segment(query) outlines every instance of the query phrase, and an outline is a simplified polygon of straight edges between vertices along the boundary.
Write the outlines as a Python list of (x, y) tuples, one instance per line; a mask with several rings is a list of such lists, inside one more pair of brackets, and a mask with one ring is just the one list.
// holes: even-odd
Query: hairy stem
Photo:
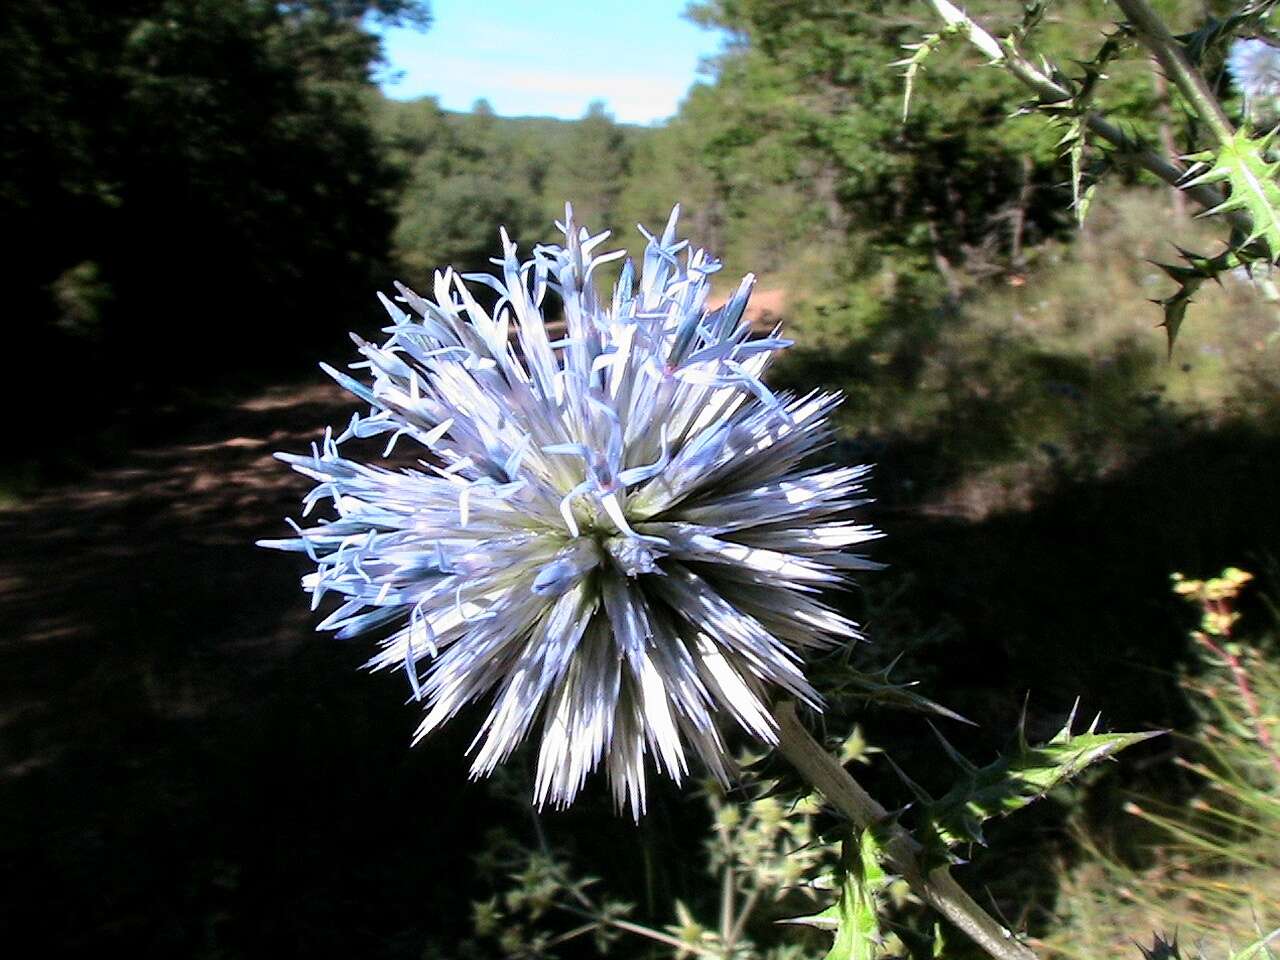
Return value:
[(590, 921), (556, 936), (545, 942), (545, 948), (550, 948), (557, 945), (568, 942), (580, 936), (593, 932), (600, 925), (595, 921)]
[(609, 918), (601, 921), (623, 931), (654, 940), (682, 951), (699, 956), (720, 960), (719, 953), (691, 943), (661, 931), (623, 920)]
[[(947, 24), (956, 28), (996, 64), (1003, 67), (1047, 103), (1067, 102), (1072, 98), (1072, 92), (1054, 80), (1018, 51), (1012, 43), (999, 41), (950, 0), (925, 0)], [(1221, 191), (1207, 184), (1186, 188), (1180, 186), (1187, 174), (1186, 168), (1175, 160), (1145, 146), (1097, 111), (1086, 111), (1084, 121), (1089, 130), (1164, 182), (1180, 189), (1206, 210), (1220, 205), (1225, 198)], [(1234, 211), (1227, 215), (1233, 225), (1245, 231), (1251, 231), (1250, 219), (1240, 211)]]
[(747, 896), (741, 906), (733, 927), (724, 941), (726, 954), (731, 954), (734, 946), (744, 933), (746, 924), (754, 908), (759, 897), (759, 889), (753, 889)]
[(929, 869), (922, 863), (922, 848), (905, 829), (893, 822), (885, 809), (858, 784), (839, 762), (815, 740), (801, 722), (792, 703), (784, 701), (773, 710), (779, 728), (779, 750), (806, 780), (859, 830), (878, 828), (888, 836), (881, 844), (888, 866), (908, 883), (912, 890), (997, 960), (1036, 960), (1036, 954), (1018, 940), (970, 897), (954, 880), (946, 866)]
[(722, 940), (727, 942), (735, 925), (734, 909), (735, 903), (735, 886), (733, 865), (730, 863), (725, 866), (722, 878), (720, 931)]

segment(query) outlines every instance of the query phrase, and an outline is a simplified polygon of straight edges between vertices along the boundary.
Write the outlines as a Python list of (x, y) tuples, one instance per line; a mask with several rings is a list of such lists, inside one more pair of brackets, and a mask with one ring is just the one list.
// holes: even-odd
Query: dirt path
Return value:
[[(0, 903), (0, 930), (36, 929), (49, 956), (114, 946), (147, 955), (198, 956), (314, 955), (416, 956), (436, 934), (447, 944), (466, 921), (467, 852), (440, 834), (442, 825), (487, 810), (485, 795), (467, 784), (461, 745), (443, 736), (429, 753), (406, 749), (418, 710), (405, 704), (402, 679), (357, 673), (369, 650), (318, 636), (298, 582), (303, 560), (253, 547), (254, 538), (281, 534), (307, 483), (270, 456), (275, 449), (304, 450), (327, 423), (345, 423), (352, 405), (337, 387), (274, 388), (225, 408), (175, 442), (131, 451), (114, 466), (0, 512), (0, 703), (0, 860), (24, 881)], [(378, 838), (387, 815), (399, 819), (397, 845)], [(452, 919), (420, 907), (436, 897)], [(412, 940), (389, 942), (388, 928)]]
[(39, 742), (68, 718), (59, 714), (66, 701), (91, 696), (94, 681), (117, 656), (135, 657), (137, 637), (172, 628), (183, 681), (176, 684), (169, 670), (163, 682), (144, 683), (157, 708), (192, 716), (218, 707), (200, 687), (207, 672), (200, 660), (214, 648), (254, 655), (291, 649), (307, 634), (307, 619), (292, 590), (293, 571), (277, 557), (252, 549), (253, 540), (295, 510), (300, 484), (271, 457), (274, 449), (304, 449), (327, 421), (340, 421), (348, 404), (338, 387), (322, 385), (297, 389), (275, 388), (228, 408), (216, 423), (201, 424), (184, 441), (132, 451), (122, 464), (36, 496), (18, 508), (0, 511), (0, 535), (7, 547), (0, 559), (0, 655), (6, 684), (22, 679), (22, 690), (6, 689), (5, 729), (16, 725), (41, 730), (27, 749), (13, 752), (7, 737), (2, 776), (10, 777), (57, 759), (57, 740)]

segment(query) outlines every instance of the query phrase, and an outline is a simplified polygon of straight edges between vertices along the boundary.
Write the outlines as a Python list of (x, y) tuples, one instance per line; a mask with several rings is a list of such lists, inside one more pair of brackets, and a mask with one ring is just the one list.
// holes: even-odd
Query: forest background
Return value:
[[(1051, 734), (1075, 700), (1119, 729), (1198, 729), (1183, 679), (1195, 666), (1185, 607), (1167, 589), (1172, 572), (1207, 575), (1235, 563), (1259, 575), (1243, 609), (1272, 657), (1267, 595), (1276, 589), (1280, 308), (1245, 277), (1204, 290), (1170, 353), (1153, 304), (1171, 285), (1153, 262), (1211, 240), (1174, 192), (1121, 165), (1078, 224), (1061, 132), (1019, 111), (1022, 92), (955, 43), (930, 59), (904, 120), (902, 48), (937, 26), (917, 1), (707, 0), (689, 14), (729, 39), (671, 121), (646, 128), (617, 124), (599, 104), (576, 122), (443, 111), (434, 101), (392, 102), (376, 89), (380, 23), (430, 24), (430, 10), (416, 0), (121, 0), (105, 12), (91, 0), (15, 1), (0, 26), (0, 195), (11, 350), (0, 387), (10, 433), (0, 474), (0, 519), (10, 547), (0, 591), (5, 692), (0, 848), (26, 880), (0, 910), (7, 927), (38, 925), (60, 950), (115, 944), (200, 956), (349, 952), (372, 957), (450, 955), (488, 881), (471, 856), (487, 828), (526, 838), (532, 829), (520, 783), (468, 784), (458, 741), (404, 746), (416, 720), (393, 679), (352, 676), (362, 652), (305, 635), (290, 572), (259, 563), (248, 544), (287, 513), (297, 491), (272, 473), (267, 448), (304, 443), (342, 415), (342, 400), (316, 386), (315, 362), (346, 357), (348, 330), (373, 338), (380, 322), (372, 294), (397, 279), (428, 290), (434, 268), (486, 269), (502, 224), (523, 249), (548, 239), (564, 205), (636, 253), (678, 200), (686, 234), (725, 259), (725, 286), (754, 271), (760, 325), (780, 320), (796, 343), (774, 377), (777, 387), (836, 386), (846, 391), (837, 456), (875, 463), (875, 522), (889, 534), (878, 556), (891, 565), (847, 601), (869, 628), (868, 662), (921, 681), (921, 691), (985, 725), (947, 734), (977, 757), (1003, 743), (1030, 697), (1030, 728)], [(1140, 869), (1162, 861), (1124, 808), (1144, 791), (1176, 805), (1197, 791), (1167, 740), (992, 835), (993, 854), (976, 877), (1006, 913), (1047, 937), (1070, 911), (1092, 848)], [(668, 789), (636, 831), (621, 829), (602, 794), (539, 826), (654, 917), (699, 899), (701, 801)], [(1137, 55), (1109, 66), (1106, 112), (1150, 142), (1185, 142), (1191, 121), (1152, 64)], [(1111, 28), (1116, 12), (1098, 0), (1052, 6), (1045, 54), (1065, 62)], [(927, 728), (921, 720), (870, 710), (859, 733), (908, 769)], [(1227, 4), (1168, 0), (1158, 5), (1177, 29)], [(1022, 15), (1022, 4), (991, 0), (969, 8), (997, 31)], [(881, 796), (910, 798), (890, 770), (875, 766)], [(1234, 98), (1219, 62), (1209, 72), (1227, 102)], [(1083, 169), (1106, 159), (1088, 145)]]

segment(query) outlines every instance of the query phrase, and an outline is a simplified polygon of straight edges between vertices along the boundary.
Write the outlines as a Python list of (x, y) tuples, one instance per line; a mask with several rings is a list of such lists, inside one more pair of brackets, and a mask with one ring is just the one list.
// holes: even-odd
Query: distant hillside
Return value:
[(550, 238), (553, 221), (562, 217), (565, 199), (573, 201), (579, 220), (595, 229), (618, 229), (619, 200), (627, 184), (638, 148), (655, 130), (615, 123), (600, 105), (594, 105), (582, 119), (574, 121), (543, 117), (504, 118), (495, 115), (482, 103), (469, 114), (443, 110), (432, 97), (403, 103), (380, 96), (373, 112), (376, 131), (387, 144), (389, 156), (401, 177), (394, 248), (399, 267), (418, 283), (444, 263), (464, 269), (484, 269), (497, 247), (496, 229), (502, 224), (523, 248)]

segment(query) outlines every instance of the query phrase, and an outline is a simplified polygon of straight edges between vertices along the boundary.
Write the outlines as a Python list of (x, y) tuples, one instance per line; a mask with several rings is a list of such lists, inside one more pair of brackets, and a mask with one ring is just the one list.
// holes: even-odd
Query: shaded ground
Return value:
[(293, 558), (257, 549), (253, 538), (281, 529), (280, 518), (293, 514), (304, 482), (270, 458), (274, 449), (304, 449), (325, 423), (344, 421), (348, 403), (335, 387), (266, 391), (197, 426), (182, 442), (136, 450), (113, 466), (0, 513), (0, 685), (0, 858), (21, 885), (4, 899), (2, 928), (35, 930), (52, 950), (115, 945), (171, 955), (314, 954), (417, 955), (426, 936), (466, 922), (455, 909), (463, 901), (456, 850), (441, 834), (484, 815), (488, 801), (480, 789), (466, 785), (460, 744), (443, 742), (429, 753), (405, 749), (417, 711), (405, 705), (401, 679), (356, 675), (365, 650), (315, 638)]

